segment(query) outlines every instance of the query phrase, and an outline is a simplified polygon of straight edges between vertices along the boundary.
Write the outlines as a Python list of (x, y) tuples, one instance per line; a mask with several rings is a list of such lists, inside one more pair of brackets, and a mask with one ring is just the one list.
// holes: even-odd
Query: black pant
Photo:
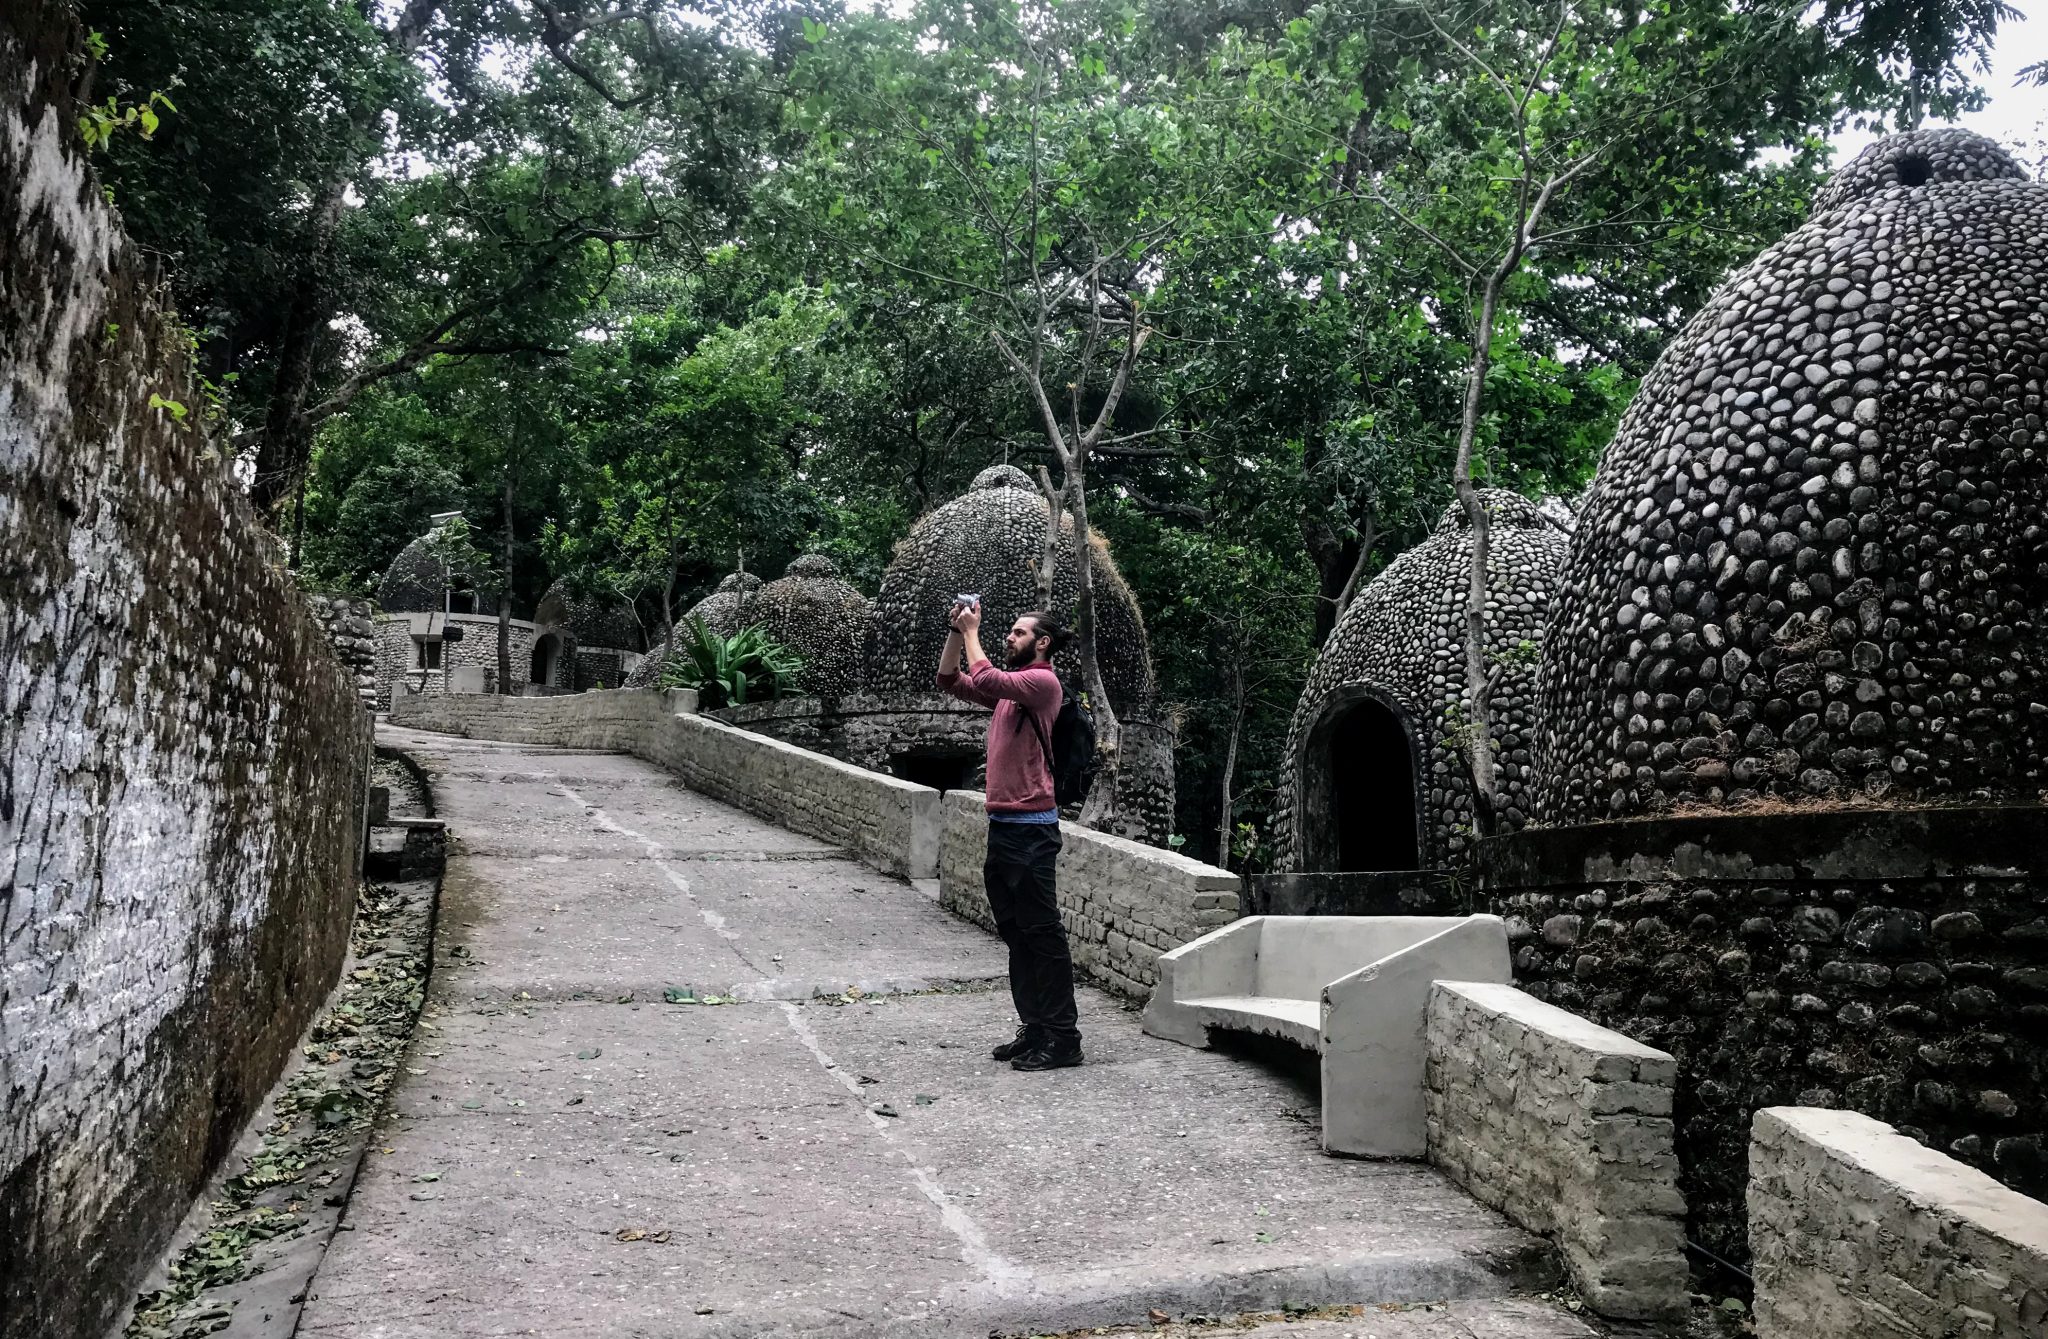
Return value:
[(1055, 898), (1055, 861), (1063, 842), (1057, 825), (991, 822), (984, 868), (986, 887), (998, 933), (1009, 947), (1009, 975), (1014, 1005), (1021, 1021), (1060, 1046), (1079, 1044), (1077, 1009), (1069, 944)]

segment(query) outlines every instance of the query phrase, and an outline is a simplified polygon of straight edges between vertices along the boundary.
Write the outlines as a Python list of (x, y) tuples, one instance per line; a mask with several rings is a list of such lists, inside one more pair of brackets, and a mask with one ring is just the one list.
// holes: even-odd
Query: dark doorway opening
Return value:
[(555, 669), (559, 652), (559, 640), (551, 634), (537, 641), (532, 652), (529, 681), (535, 685), (552, 686), (555, 680)]
[(890, 757), (888, 771), (897, 778), (943, 791), (971, 788), (979, 761), (978, 757), (961, 755), (904, 754)]
[(1330, 804), (1329, 819), (1335, 839), (1337, 871), (1413, 870), (1420, 865), (1414, 753), (1405, 727), (1394, 711), (1376, 699), (1366, 698), (1349, 705), (1331, 725), (1326, 756)]

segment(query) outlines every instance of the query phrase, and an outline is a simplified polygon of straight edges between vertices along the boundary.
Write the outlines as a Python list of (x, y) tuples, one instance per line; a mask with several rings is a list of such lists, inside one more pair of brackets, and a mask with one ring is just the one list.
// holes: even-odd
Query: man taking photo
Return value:
[(992, 665), (979, 643), (980, 604), (963, 599), (949, 616), (952, 627), (940, 659), (936, 683), (943, 692), (994, 709), (987, 736), (986, 803), (989, 825), (984, 874), (993, 919), (1008, 948), (1012, 998), (1021, 1023), (1013, 1040), (993, 1049), (992, 1057), (1027, 1072), (1082, 1064), (1071, 956), (1055, 895), (1055, 862), (1062, 845), (1052, 770), (1052, 736), (1064, 694), (1050, 659), (1071, 640), (1071, 633), (1045, 613), (1030, 611), (1017, 617), (1005, 640), (1007, 671)]

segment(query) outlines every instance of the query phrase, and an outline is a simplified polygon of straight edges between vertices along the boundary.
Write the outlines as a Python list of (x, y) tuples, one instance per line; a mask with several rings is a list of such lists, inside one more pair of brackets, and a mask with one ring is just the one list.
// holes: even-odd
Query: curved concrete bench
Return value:
[(1431, 985), (1438, 980), (1505, 983), (1512, 977), (1505, 924), (1493, 915), (1462, 917), (1253, 917), (1242, 919), (1159, 957), (1159, 980), (1142, 1018), (1146, 1032), (1191, 1046), (1207, 1047), (1212, 1028), (1268, 1035), (1314, 1050), (1321, 1056), (1324, 1149), (1351, 1156), (1421, 1158), (1428, 1152), (1424, 1080), (1426, 1016)]

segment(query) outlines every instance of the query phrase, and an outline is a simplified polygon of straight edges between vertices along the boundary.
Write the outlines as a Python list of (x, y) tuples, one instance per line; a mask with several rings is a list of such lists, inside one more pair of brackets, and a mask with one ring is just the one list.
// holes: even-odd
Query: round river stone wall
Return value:
[(1620, 423), (1582, 512), (1544, 647), (1536, 818), (1550, 824), (1777, 798), (1826, 803), (1857, 795), (1907, 803), (2039, 797), (2048, 747), (2042, 608), (2048, 601), (2048, 428), (2048, 186), (2031, 183), (2001, 147), (1964, 131), (1904, 134), (1873, 145), (1832, 179), (1810, 220), (1730, 280), (1663, 354)]
[[(1464, 605), (1470, 577), (1471, 531), (1461, 503), (1452, 503), (1429, 538), (1398, 557), (1359, 592), (1328, 639), (1308, 679), (1290, 725), (1274, 812), (1279, 871), (1331, 869), (1331, 769), (1338, 767), (1414, 766), (1419, 815), (1421, 867), (1434, 868), (1465, 859), (1473, 839), (1470, 771), (1454, 733), (1464, 685)], [(1505, 490), (1481, 490), (1489, 516), (1489, 654), (1510, 657), (1492, 698), (1503, 821), (1513, 827), (1526, 820), (1535, 700), (1533, 659), (1525, 659), (1522, 644), (1540, 642), (1556, 575), (1566, 555), (1566, 537), (1532, 501)], [(1334, 758), (1327, 735), (1333, 722), (1363, 691), (1398, 710), (1410, 736), (1413, 758)]]
[(745, 614), (746, 623), (760, 627), (803, 660), (797, 684), (803, 693), (834, 697), (859, 688), (864, 643), (868, 625), (869, 601), (855, 588), (840, 578), (836, 566), (829, 557), (811, 553), (789, 563), (784, 576), (759, 588)]
[[(1034, 605), (1035, 573), (1046, 538), (1047, 502), (1021, 469), (1001, 464), (982, 471), (965, 494), (921, 518), (897, 548), (876, 597), (866, 679), (867, 690), (884, 696), (931, 692), (939, 654), (948, 633), (948, 615), (956, 594), (981, 594), (983, 601), (982, 636), (983, 649), (1000, 658), (1002, 638), (1018, 615)], [(1119, 714), (1145, 706), (1153, 696), (1154, 681), (1146, 635), (1137, 603), (1098, 537), (1093, 554), (1098, 659), (1108, 695)], [(1051, 611), (1072, 625), (1079, 583), (1071, 521), (1062, 517)], [(1072, 648), (1060, 658), (1063, 679), (1079, 661)]]

